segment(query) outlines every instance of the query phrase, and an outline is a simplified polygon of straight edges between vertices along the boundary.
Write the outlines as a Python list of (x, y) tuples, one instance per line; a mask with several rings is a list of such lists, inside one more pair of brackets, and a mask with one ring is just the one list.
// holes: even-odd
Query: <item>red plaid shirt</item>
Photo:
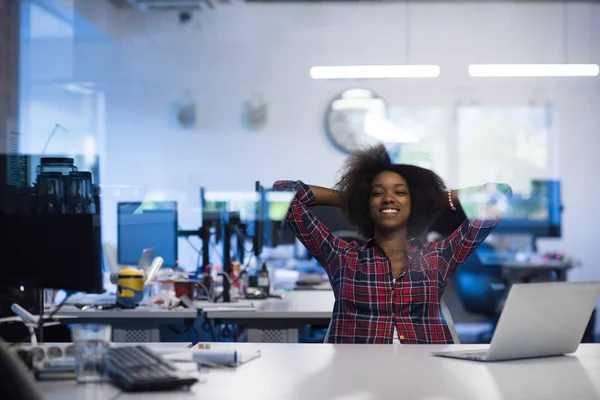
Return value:
[(308, 208), (315, 204), (314, 194), (307, 185), (299, 181), (277, 181), (272, 190), (283, 191), (295, 191), (296, 195), (287, 214), (288, 225), (314, 258), (325, 268), (334, 292), (335, 301), (327, 339), (328, 343), (392, 343), (395, 326), (401, 343), (453, 343), (450, 331), (440, 311), (440, 300), (448, 280), (458, 267), (483, 241), (499, 223), (499, 218), (468, 219), (447, 238), (438, 242), (424, 243), (416, 239), (411, 240), (407, 250), (407, 263), (394, 284), (389, 259), (373, 238), (362, 246), (355, 242), (346, 242), (335, 236), (315, 216)]

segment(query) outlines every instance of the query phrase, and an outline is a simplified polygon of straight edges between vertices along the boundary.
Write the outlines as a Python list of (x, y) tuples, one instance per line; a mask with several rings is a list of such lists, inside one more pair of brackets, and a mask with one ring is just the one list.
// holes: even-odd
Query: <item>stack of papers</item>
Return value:
[(242, 353), (237, 351), (217, 351), (210, 349), (204, 349), (202, 350), (196, 350), (192, 352), (193, 360), (194, 361), (202, 365), (228, 366), (233, 367), (239, 366), (261, 357), (260, 351)]
[(172, 362), (192, 362), (205, 367), (225, 367), (234, 368), (261, 357), (261, 351), (254, 351), (240, 352), (236, 350), (215, 350), (211, 348), (210, 344), (200, 345), (197, 348), (184, 353), (180, 352), (175, 353), (171, 352), (165, 358)]

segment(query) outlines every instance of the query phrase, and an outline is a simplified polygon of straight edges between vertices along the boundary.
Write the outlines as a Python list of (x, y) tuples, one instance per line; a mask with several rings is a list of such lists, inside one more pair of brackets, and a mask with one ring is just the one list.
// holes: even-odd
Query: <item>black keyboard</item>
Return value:
[(152, 351), (147, 347), (140, 345), (136, 346), (114, 347), (109, 349), (108, 355), (107, 366), (108, 373), (113, 383), (123, 391), (130, 392), (153, 391), (166, 391), (187, 388), (198, 382), (197, 378), (181, 373), (175, 366)]

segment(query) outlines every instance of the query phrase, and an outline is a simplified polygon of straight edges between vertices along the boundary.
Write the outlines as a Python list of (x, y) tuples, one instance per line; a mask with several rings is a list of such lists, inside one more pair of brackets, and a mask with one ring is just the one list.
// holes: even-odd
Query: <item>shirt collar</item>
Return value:
[[(408, 259), (411, 261), (415, 254), (421, 251), (425, 244), (423, 240), (418, 238), (409, 239), (406, 254)], [(372, 237), (365, 243), (364, 248), (376, 248), (383, 251), (376, 241), (374, 237)]]

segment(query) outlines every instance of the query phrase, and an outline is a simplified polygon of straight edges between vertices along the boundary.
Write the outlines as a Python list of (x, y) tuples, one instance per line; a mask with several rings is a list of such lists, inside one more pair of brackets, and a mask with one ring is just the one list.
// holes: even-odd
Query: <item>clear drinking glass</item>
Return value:
[(108, 325), (92, 324), (80, 324), (71, 326), (72, 339), (74, 343), (76, 370), (76, 378), (78, 382), (82, 383), (103, 382), (107, 380), (107, 374), (106, 370), (107, 356), (111, 338), (111, 327)]
[(48, 310), (52, 309), (54, 305), (54, 301), (55, 291), (54, 289), (43, 289), (43, 298), (44, 310)]

